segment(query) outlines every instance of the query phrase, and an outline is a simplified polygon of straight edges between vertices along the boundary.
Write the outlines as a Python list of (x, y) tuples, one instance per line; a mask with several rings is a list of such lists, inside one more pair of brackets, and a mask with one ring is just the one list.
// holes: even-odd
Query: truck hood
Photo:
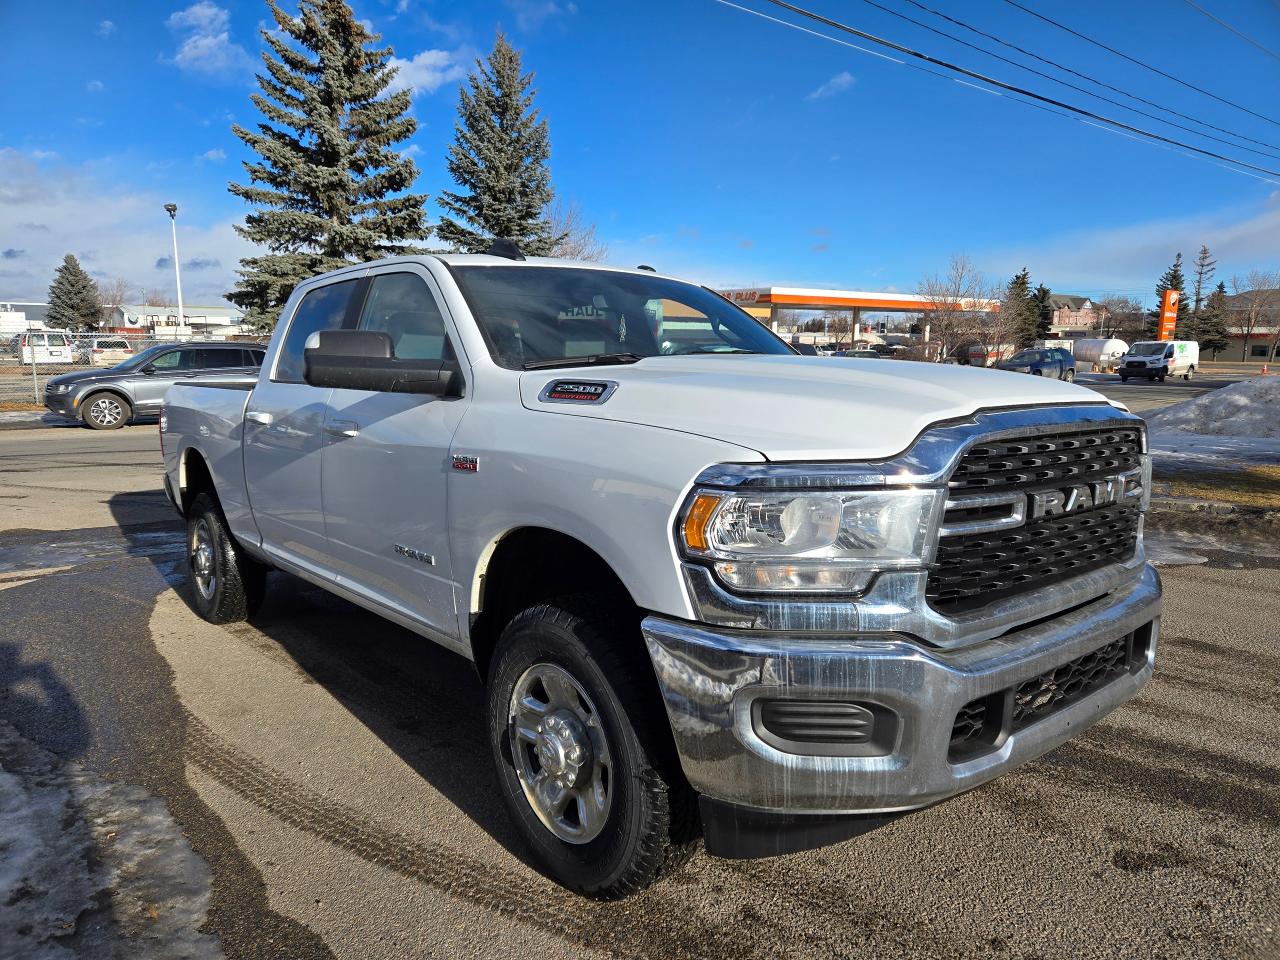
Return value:
[[(927, 427), (940, 421), (966, 417), (983, 408), (1047, 405), (1107, 403), (1098, 393), (1069, 383), (1002, 371), (941, 364), (883, 360), (789, 356), (725, 355), (706, 357), (651, 357), (630, 365), (526, 371), (520, 379), (522, 402), (527, 409), (558, 415), (591, 417), (658, 427), (710, 437), (751, 449), (774, 461), (880, 459), (900, 453)], [(544, 398), (549, 385), (559, 383), (609, 383), (618, 385), (602, 400)]]

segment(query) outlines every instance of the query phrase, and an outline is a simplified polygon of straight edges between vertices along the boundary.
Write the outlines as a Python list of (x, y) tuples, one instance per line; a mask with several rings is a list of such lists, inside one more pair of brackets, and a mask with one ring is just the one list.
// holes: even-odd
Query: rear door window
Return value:
[(242, 352), (242, 365), (248, 367), (260, 367), (264, 358), (264, 351), (258, 350), (246, 350)]
[(279, 382), (302, 383), (304, 368), (304, 347), (310, 335), (319, 331), (339, 329), (343, 327), (350, 302), (358, 281), (353, 279), (323, 286), (306, 294), (294, 314), (277, 359), (273, 380)]
[(212, 369), (233, 368), (241, 366), (242, 362), (241, 357), (243, 352), (233, 349), (194, 349), (193, 369), (203, 370)]

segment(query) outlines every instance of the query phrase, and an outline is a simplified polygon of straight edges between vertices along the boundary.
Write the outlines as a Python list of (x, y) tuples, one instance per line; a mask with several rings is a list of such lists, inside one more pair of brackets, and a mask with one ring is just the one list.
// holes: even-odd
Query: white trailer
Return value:
[(1077, 362), (1079, 370), (1087, 363), (1091, 372), (1111, 373), (1130, 347), (1122, 340), (1114, 338), (1099, 338), (1097, 339), (1083, 339), (1072, 342), (1073, 355)]

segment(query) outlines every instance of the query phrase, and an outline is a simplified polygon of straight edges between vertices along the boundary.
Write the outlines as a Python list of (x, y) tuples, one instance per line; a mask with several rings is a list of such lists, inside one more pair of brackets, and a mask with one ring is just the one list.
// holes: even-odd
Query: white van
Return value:
[(1167, 376), (1182, 376), (1184, 380), (1192, 380), (1199, 362), (1199, 344), (1194, 341), (1152, 341), (1134, 343), (1118, 363), (1118, 372), (1122, 381), (1135, 377), (1164, 381)]
[(72, 347), (66, 334), (47, 331), (21, 333), (16, 339), (15, 352), (21, 365), (40, 364), (69, 364), (73, 362)]

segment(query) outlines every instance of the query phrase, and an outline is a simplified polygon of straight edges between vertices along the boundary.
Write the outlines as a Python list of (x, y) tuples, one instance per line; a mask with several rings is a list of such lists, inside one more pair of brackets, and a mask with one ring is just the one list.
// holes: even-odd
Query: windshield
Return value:
[(581, 359), (587, 363), (603, 357), (628, 362), (654, 356), (743, 353), (792, 354), (790, 348), (749, 315), (705, 288), (674, 280), (599, 269), (519, 266), (451, 266), (496, 363), (513, 370)]
[(121, 370), (127, 370), (141, 367), (152, 360), (162, 350), (169, 349), (172, 345), (159, 344), (148, 348), (115, 365), (110, 369)]
[(1164, 354), (1167, 344), (1162, 342), (1135, 343), (1129, 350), (1129, 355), (1140, 356), (1156, 356)]
[(1009, 362), (1014, 363), (1026, 364), (1035, 361), (1041, 357), (1038, 351), (1021, 351), (1013, 356)]

